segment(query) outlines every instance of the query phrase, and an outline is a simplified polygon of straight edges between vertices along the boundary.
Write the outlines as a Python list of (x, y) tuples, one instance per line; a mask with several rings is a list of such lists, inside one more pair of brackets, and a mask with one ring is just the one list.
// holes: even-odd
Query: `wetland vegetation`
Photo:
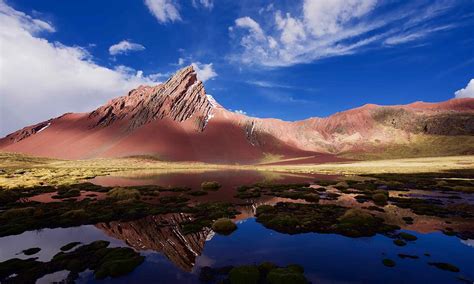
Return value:
[[(94, 177), (107, 175), (120, 177), (119, 173), (124, 173), (126, 163), (116, 161), (108, 168), (96, 161), (71, 162), (85, 166), (74, 169), (68, 166), (68, 162), (37, 158), (8, 156), (1, 164), (0, 181), (0, 240), (38, 230), (75, 227), (89, 225), (112, 230), (114, 224), (120, 224), (113, 236), (119, 239), (129, 236), (126, 225), (143, 220), (162, 220), (153, 231), (169, 229), (183, 241), (198, 240), (198, 251), (189, 249), (190, 244), (182, 244), (185, 249), (192, 251), (192, 258), (199, 257), (211, 232), (217, 232), (221, 238), (238, 238), (242, 233), (251, 238), (242, 221), (253, 219), (267, 231), (296, 236), (309, 234), (339, 236), (352, 239), (377, 238), (381, 236), (389, 240), (394, 253), (390, 256), (382, 254), (378, 256), (378, 263), (393, 270), (409, 261), (424, 263), (427, 269), (431, 267), (451, 273), (460, 279), (473, 279), (466, 263), (451, 263), (449, 259), (429, 258), (430, 251), (415, 254), (404, 248), (415, 248), (426, 239), (423, 234), (438, 232), (443, 236), (472, 245), (474, 235), (474, 170), (466, 168), (424, 173), (363, 173), (356, 175), (319, 176), (306, 173), (248, 172), (248, 169), (232, 169), (231, 175), (224, 174), (219, 166), (210, 172), (202, 165), (194, 165), (193, 183), (182, 182), (191, 173), (157, 173), (157, 177), (179, 175), (172, 182), (160, 184), (132, 177), (125, 180), (130, 184), (103, 184)], [(63, 243), (57, 243), (56, 253), (48, 259), (38, 260), (44, 252), (42, 246), (18, 247), (17, 254), (0, 259), (0, 280), (14, 283), (31, 282), (42, 277), (67, 270), (67, 279), (72, 281), (88, 271), (97, 279), (121, 276), (140, 268), (147, 258), (140, 248), (144, 243), (134, 246), (128, 241), (120, 247), (109, 247), (109, 242), (98, 239), (85, 245), (76, 239), (65, 239)], [(194, 273), (195, 279), (212, 283), (223, 280), (235, 283), (303, 283), (310, 281), (302, 270), (280, 259), (264, 259), (255, 264), (231, 263), (222, 268), (218, 262), (211, 266), (200, 265)], [(169, 252), (164, 254), (173, 262), (175, 257)], [(180, 216), (174, 222), (164, 216)], [(131, 173), (135, 166), (132, 162), (126, 172)], [(468, 245), (464, 249), (472, 251), (474, 246)], [(154, 225), (150, 225), (142, 230), (149, 231)], [(249, 179), (252, 173), (256, 178)], [(262, 261), (279, 262), (274, 264)]]

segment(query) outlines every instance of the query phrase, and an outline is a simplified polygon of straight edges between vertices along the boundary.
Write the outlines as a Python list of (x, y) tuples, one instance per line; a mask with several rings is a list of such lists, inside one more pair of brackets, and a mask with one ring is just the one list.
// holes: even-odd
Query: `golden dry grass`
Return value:
[(383, 160), (361, 161), (350, 162), (311, 165), (290, 165), (272, 166), (258, 167), (258, 169), (263, 169), (273, 171), (279, 171), (305, 173), (345, 174), (348, 175), (385, 173), (410, 173), (439, 172), (449, 170), (455, 170), (474, 169), (474, 154), (467, 156), (430, 157), (416, 158), (397, 159)]
[(438, 172), (446, 170), (453, 170), (474, 169), (474, 155), (464, 156), (436, 157), (382, 160), (364, 161), (325, 164), (297, 165), (221, 165), (200, 163), (170, 162), (165, 162), (147, 158), (136, 157), (116, 159), (75, 160), (75, 161), (41, 158), (9, 153), (0, 153), (0, 188), (30, 187), (45, 184), (49, 185), (72, 184), (97, 176), (110, 175), (136, 175), (148, 174), (152, 172), (160, 174), (178, 172), (200, 172), (220, 170), (255, 170), (265, 172), (266, 176), (274, 172), (305, 173), (339, 174), (348, 175), (386, 173), (407, 173)]

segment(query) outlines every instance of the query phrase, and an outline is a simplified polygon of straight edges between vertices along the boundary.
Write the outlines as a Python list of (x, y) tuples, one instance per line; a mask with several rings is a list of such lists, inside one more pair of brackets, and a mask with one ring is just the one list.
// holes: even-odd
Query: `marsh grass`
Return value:
[[(220, 283), (243, 284), (255, 284), (259, 283), (274, 284), (283, 284), (287, 283), (296, 284), (305, 284), (310, 283), (304, 275), (304, 269), (301, 265), (291, 264), (285, 267), (281, 267), (271, 262), (267, 261), (257, 265), (242, 265), (234, 267), (231, 266), (227, 267), (214, 268), (210, 267), (202, 267), (200, 273), (199, 279), (206, 283)], [(220, 278), (224, 275), (224, 279)]]
[(233, 221), (227, 218), (218, 218), (212, 225), (212, 229), (217, 233), (224, 235), (229, 235), (234, 231), (238, 228), (237, 227)]
[(451, 263), (435, 262), (429, 262), (428, 264), (442, 270), (444, 270), (452, 272), (459, 272), (460, 270), (459, 268), (454, 265), (450, 264)]
[(67, 282), (73, 282), (79, 275), (79, 273), (88, 269), (94, 271), (95, 279), (103, 279), (107, 277), (116, 277), (127, 274), (132, 271), (144, 261), (144, 257), (130, 248), (120, 247), (109, 248), (109, 242), (105, 241), (96, 241), (86, 245), (80, 246), (70, 252), (58, 252), (49, 262), (42, 262), (32, 258), (24, 260), (20, 259), (11, 259), (0, 263), (0, 280), (15, 283), (35, 283), (35, 281), (45, 275), (64, 270), (69, 270)]
[(257, 221), (261, 223), (266, 227), (283, 233), (292, 234), (312, 232), (321, 233), (335, 233), (350, 237), (357, 237), (372, 236), (378, 233), (387, 233), (392, 232), (399, 228), (397, 226), (386, 224), (384, 220), (360, 209), (351, 209), (337, 205), (327, 204), (309, 204), (287, 203), (281, 202), (273, 206), (267, 205), (259, 206), (256, 211)]

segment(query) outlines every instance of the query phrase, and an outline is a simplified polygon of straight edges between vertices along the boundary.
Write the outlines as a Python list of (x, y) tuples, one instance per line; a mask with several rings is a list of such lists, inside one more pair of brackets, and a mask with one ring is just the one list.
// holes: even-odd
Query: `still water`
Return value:
[[(196, 241), (202, 244), (198, 247), (191, 247), (192, 242), (171, 245), (170, 236), (165, 239), (154, 238), (155, 248), (160, 247), (163, 251), (154, 251), (146, 246), (139, 252), (146, 257), (145, 262), (129, 275), (114, 279), (95, 281), (92, 272), (82, 273), (78, 283), (132, 283), (146, 282), (173, 283), (199, 283), (198, 275), (201, 267), (205, 266), (218, 267), (233, 265), (259, 263), (269, 260), (279, 265), (298, 263), (304, 267), (306, 278), (315, 283), (461, 283), (455, 277), (460, 276), (469, 279), (474, 279), (474, 246), (472, 242), (462, 241), (454, 237), (446, 236), (438, 232), (423, 234), (409, 231), (418, 237), (417, 241), (401, 248), (393, 245), (392, 239), (379, 235), (368, 238), (350, 238), (333, 234), (320, 234), (312, 233), (293, 235), (282, 234), (265, 228), (252, 218), (239, 222), (238, 229), (230, 236), (215, 235), (210, 232)], [(81, 226), (72, 228), (50, 229), (26, 232), (20, 235), (0, 238), (1, 249), (0, 256), (1, 261), (14, 257), (22, 257), (15, 254), (23, 248), (41, 247), (40, 260), (47, 260), (57, 253), (62, 245), (74, 241), (86, 243), (96, 240), (111, 240), (111, 246), (125, 246), (128, 241), (132, 242), (137, 240), (122, 240), (112, 237), (100, 227), (90, 226)], [(460, 268), (461, 273), (454, 273), (440, 270), (428, 265), (431, 261), (452, 263)], [(395, 260), (397, 264), (393, 269), (383, 266), (381, 260), (387, 257)], [(400, 253), (418, 255), (420, 259), (401, 259), (396, 255)], [(61, 280), (65, 275), (58, 274), (46, 279), (53, 281)], [(144, 237), (141, 231), (148, 229), (136, 227), (137, 239)], [(186, 255), (192, 251), (197, 254), (193, 260)], [(168, 248), (161, 247), (156, 243), (169, 244)], [(170, 250), (182, 251), (173, 255)]]

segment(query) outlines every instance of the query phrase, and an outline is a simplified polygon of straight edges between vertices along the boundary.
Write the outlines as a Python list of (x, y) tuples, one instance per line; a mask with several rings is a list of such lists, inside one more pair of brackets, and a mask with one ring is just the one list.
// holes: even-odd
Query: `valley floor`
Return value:
[(133, 174), (138, 174), (142, 172), (170, 173), (177, 172), (193, 172), (197, 173), (218, 170), (255, 170), (265, 172), (318, 173), (323, 174), (357, 175), (366, 174), (397, 173), (420, 173), (469, 170), (474, 169), (474, 155), (459, 156), (414, 158), (385, 160), (355, 161), (335, 163), (316, 164), (242, 165), (228, 165), (187, 162), (168, 162), (156, 160), (152, 157), (135, 157), (115, 159), (72, 160), (57, 160), (10, 153), (0, 153), (0, 187), (7, 188), (35, 186), (46, 184), (57, 185), (75, 183), (98, 176)]
[(291, 165), (269, 166), (262, 167), (262, 169), (273, 171), (279, 171), (294, 172), (309, 173), (342, 174), (348, 175), (355, 174), (368, 174), (391, 173), (413, 173), (436, 172), (474, 169), (474, 156), (468, 156), (431, 157), (415, 158), (398, 159), (382, 160), (358, 161), (309, 165)]

